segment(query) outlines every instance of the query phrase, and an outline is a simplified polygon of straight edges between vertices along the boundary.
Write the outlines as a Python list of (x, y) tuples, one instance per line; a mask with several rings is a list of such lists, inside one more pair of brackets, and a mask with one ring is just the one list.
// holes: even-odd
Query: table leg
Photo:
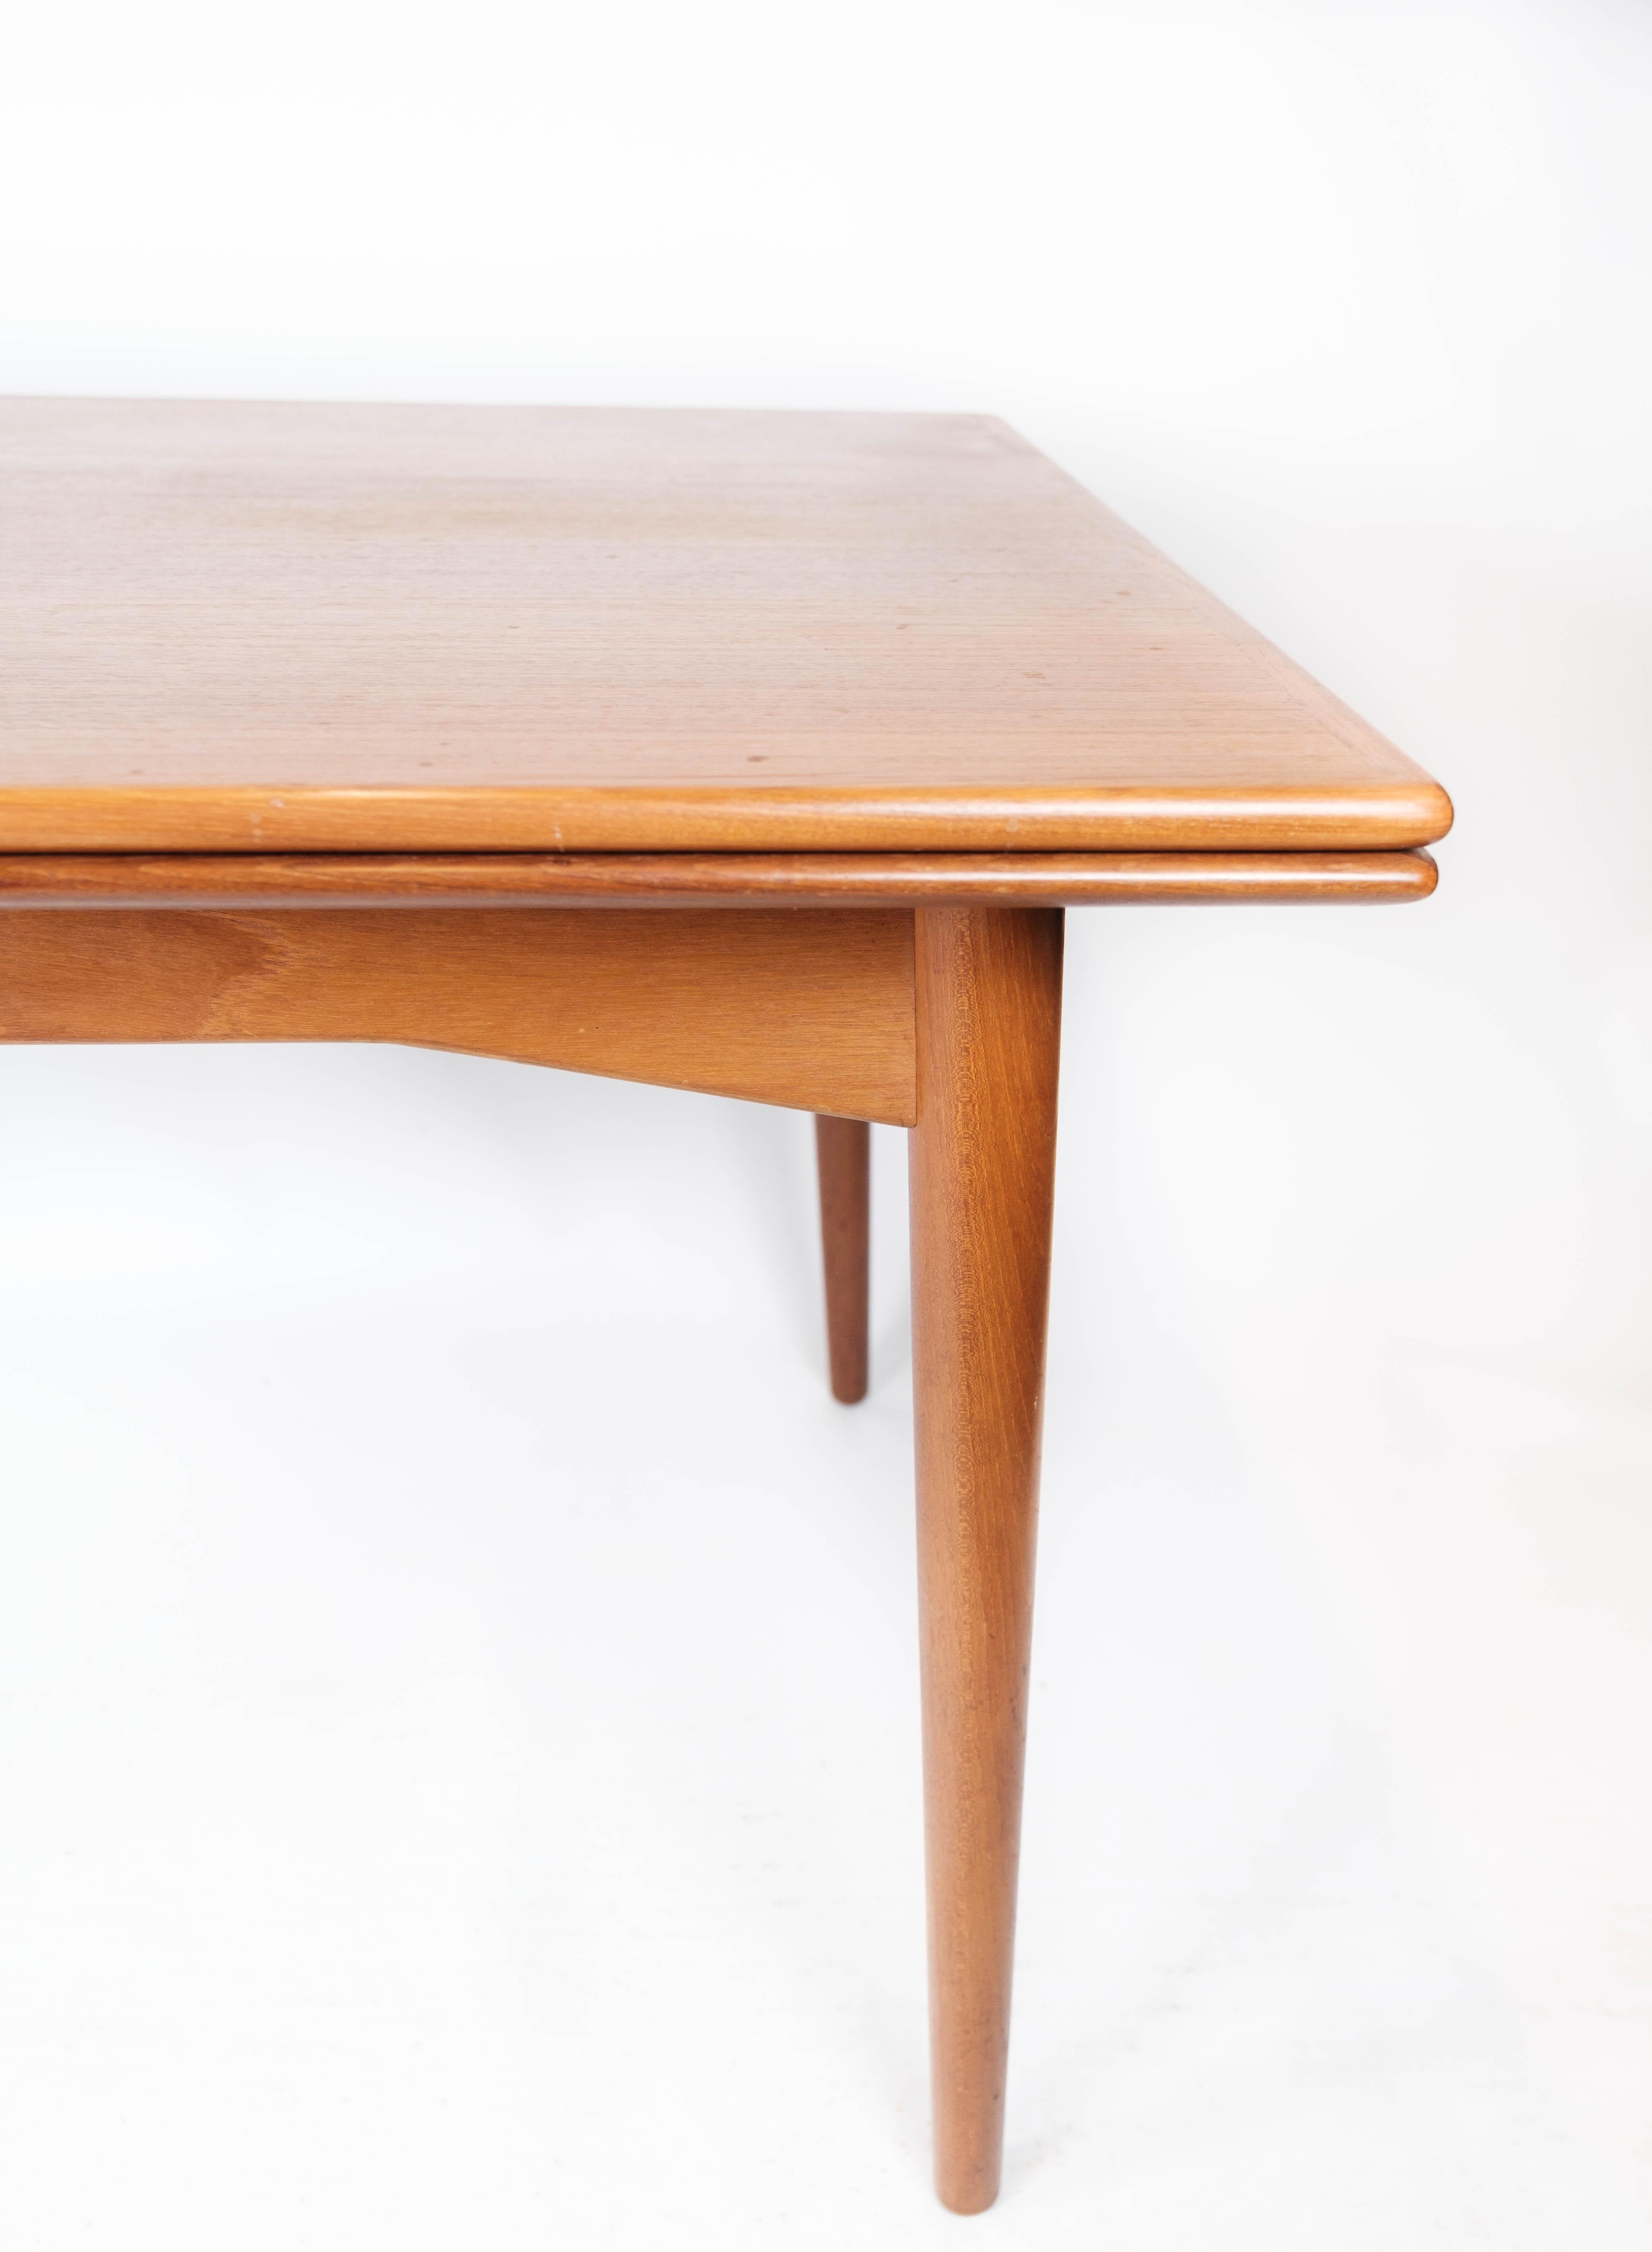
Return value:
[(919, 1117), (910, 1139), (920, 1585), (935, 2172), (941, 2200), (957, 2212), (982, 2211), (997, 2195), (1001, 2161), (1029, 1664), (1056, 1125), (1063, 921), (1059, 911), (937, 907), (917, 910), (916, 988)]
[(856, 1404), (866, 1396), (868, 1380), (870, 1126), (863, 1121), (818, 1115), (816, 1128), (831, 1392), (840, 1403)]

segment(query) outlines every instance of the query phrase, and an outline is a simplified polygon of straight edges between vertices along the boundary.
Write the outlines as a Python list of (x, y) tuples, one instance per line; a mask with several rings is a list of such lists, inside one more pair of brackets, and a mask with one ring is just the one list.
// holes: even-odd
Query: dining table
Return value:
[(990, 2206), (1001, 2180), (1057, 1136), (1065, 910), (1423, 900), (1453, 809), (1439, 783), (1002, 421), (980, 414), (73, 399), (0, 401), (0, 1040), (7, 1042), (400, 1042), (789, 1107), (816, 1118), (830, 1385), (847, 1408), (866, 1393), (870, 1124), (905, 1128), (909, 1149), (916, 1505), (934, 2165), (940, 2198), (961, 2214)]

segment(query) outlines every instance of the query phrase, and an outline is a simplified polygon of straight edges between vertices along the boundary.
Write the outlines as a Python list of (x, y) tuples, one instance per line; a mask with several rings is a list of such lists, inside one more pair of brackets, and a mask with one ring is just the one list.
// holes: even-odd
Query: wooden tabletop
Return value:
[(1452, 810), (1438, 784), (1001, 422), (980, 416), (17, 400), (0, 402), (0, 852), (1384, 851), (1443, 835)]

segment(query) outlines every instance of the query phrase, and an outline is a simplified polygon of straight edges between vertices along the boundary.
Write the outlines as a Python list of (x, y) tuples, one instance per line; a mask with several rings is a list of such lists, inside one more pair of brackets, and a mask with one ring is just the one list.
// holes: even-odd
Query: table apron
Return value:
[(897, 1124), (917, 1119), (913, 911), (898, 907), (692, 909), (428, 907), (406, 907), (15, 909), (0, 915), (0, 1043), (378, 1041), (448, 1049)]

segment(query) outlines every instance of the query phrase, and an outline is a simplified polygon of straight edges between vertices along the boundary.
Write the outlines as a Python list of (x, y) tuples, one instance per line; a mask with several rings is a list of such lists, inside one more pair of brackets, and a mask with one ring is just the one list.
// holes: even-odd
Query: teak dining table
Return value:
[(1073, 904), (1420, 900), (1452, 809), (1437, 783), (999, 421), (967, 415), (10, 400), (0, 411), (0, 1032), (5, 1042), (392, 1040), (711, 1092), (816, 1114), (832, 1388), (848, 1402), (866, 1388), (868, 1121), (909, 1129), (920, 1632), (935, 2163), (940, 2197), (960, 2213), (992, 2203), (1002, 2149), (1055, 1152), (1064, 907)]

